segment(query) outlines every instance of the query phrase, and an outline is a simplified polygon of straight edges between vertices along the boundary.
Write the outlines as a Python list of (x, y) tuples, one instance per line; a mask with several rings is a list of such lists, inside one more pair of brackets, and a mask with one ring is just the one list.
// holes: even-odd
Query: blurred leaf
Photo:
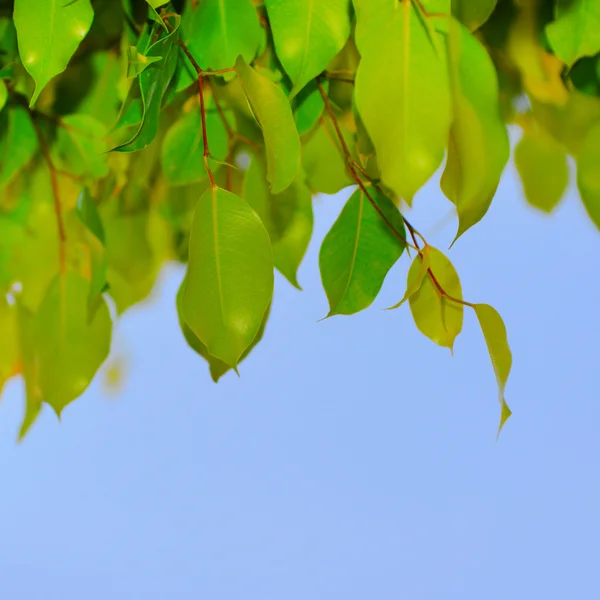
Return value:
[(34, 128), (27, 110), (20, 106), (15, 106), (8, 109), (0, 115), (0, 187), (7, 185), (21, 169), (27, 165), (38, 149), (38, 142)]
[(590, 217), (597, 227), (600, 229), (600, 124), (598, 121), (589, 131), (584, 140), (580, 155), (577, 161), (577, 183), (581, 196), (583, 202)]
[(471, 31), (476, 30), (488, 20), (497, 4), (498, 0), (452, 0), (452, 14)]
[(6, 104), (8, 97), (8, 91), (6, 85), (2, 79), (0, 79), (0, 111), (3, 111), (2, 110)]

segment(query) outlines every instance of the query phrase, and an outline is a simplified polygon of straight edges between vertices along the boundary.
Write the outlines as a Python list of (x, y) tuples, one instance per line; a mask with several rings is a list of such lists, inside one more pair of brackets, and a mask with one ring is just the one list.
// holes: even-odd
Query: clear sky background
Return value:
[[(264, 339), (242, 367), (240, 380), (231, 373), (215, 386), (204, 363), (186, 346), (177, 326), (174, 298), (182, 273), (180, 267), (167, 270), (152, 301), (124, 316), (114, 340), (115, 354), (129, 353), (129, 371), (120, 395), (109, 396), (98, 378), (83, 397), (65, 411), (61, 425), (48, 409), (20, 447), (14, 441), (22, 411), (20, 382), (10, 383), (0, 408), (0, 597), (13, 600), (151, 600), (201, 598), (212, 600), (388, 600), (600, 599), (600, 408), (598, 388), (600, 345), (600, 238), (573, 191), (549, 219), (527, 207), (510, 169), (486, 218), (459, 241), (449, 254), (460, 274), (466, 299), (493, 304), (506, 320), (514, 361), (506, 397), (514, 413), (497, 443), (495, 437), (499, 411), (494, 376), (475, 317), (468, 313), (453, 356), (418, 334), (407, 306), (395, 312), (380, 311), (403, 296), (407, 257), (394, 268), (374, 306), (359, 315), (316, 322), (328, 312), (317, 269), (318, 244), (340, 210), (346, 195), (316, 199), (316, 234), (300, 274), (302, 294), (278, 277), (273, 309)], [(442, 250), (454, 236), (454, 222), (440, 228), (449, 207), (433, 183), (419, 195), (409, 219)]]

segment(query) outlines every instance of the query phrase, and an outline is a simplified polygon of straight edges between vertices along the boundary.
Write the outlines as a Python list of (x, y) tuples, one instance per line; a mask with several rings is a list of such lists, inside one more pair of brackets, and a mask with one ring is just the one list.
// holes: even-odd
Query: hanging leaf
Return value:
[[(307, 84), (295, 97), (292, 104), (294, 108), (294, 115), (297, 128), (299, 135), (301, 136), (307, 133), (314, 128), (324, 111), (325, 105), (322, 97), (315, 80)], [(322, 84), (326, 92), (329, 88), (329, 83), (326, 81)]]
[(291, 97), (295, 96), (308, 82), (324, 71), (328, 64), (344, 46), (350, 33), (350, 0), (321, 0), (317, 2), (291, 2), (284, 0), (265, 0), (266, 7), (273, 36), (277, 55), (293, 84)]
[(422, 19), (415, 11), (411, 2), (401, 2), (389, 17), (389, 8), (384, 9), (387, 19), (361, 38), (356, 39), (361, 58), (356, 77), (355, 94), (358, 111), (376, 150), (383, 182), (399, 196), (409, 202), (442, 162), (451, 120), (450, 92), (445, 58), (437, 50), (442, 45), (437, 32), (426, 28)]
[(590, 217), (597, 227), (600, 229), (600, 124), (598, 121), (590, 130), (584, 140), (580, 155), (577, 160), (577, 183), (581, 196), (583, 202)]
[(191, 234), (186, 288), (182, 303), (184, 319), (193, 332), (206, 346), (209, 353), (232, 367), (236, 366), (243, 354), (257, 334), (273, 293), (273, 260), (269, 237), (258, 216), (246, 202), (237, 196), (220, 188), (214, 188), (206, 191), (200, 199), (196, 208)]
[(6, 382), (15, 372), (18, 367), (19, 351), (17, 317), (17, 307), (9, 304), (5, 295), (0, 295), (0, 395)]
[(249, 0), (202, 0), (195, 9), (186, 16), (184, 38), (192, 54), (202, 69), (220, 70), (234, 67), (239, 55), (247, 64), (253, 60), (263, 42), (264, 34), (259, 22), (256, 10)]
[(380, 290), (388, 272), (402, 254), (405, 246), (401, 238), (405, 238), (404, 224), (400, 212), (388, 198), (375, 188), (367, 188), (370, 195), (397, 233), (395, 236), (362, 191), (358, 188), (350, 197), (336, 221), (323, 241), (319, 256), (319, 263), (322, 281), (329, 301), (330, 309), (328, 316), (339, 314), (350, 315), (365, 309), (373, 302)]
[(450, 136), (447, 164), (441, 179), (441, 186), (444, 193), (457, 207), (459, 225), (455, 240), (483, 217), (489, 208), (510, 153), (507, 131), (500, 114), (496, 70), (484, 47), (465, 28), (453, 19), (450, 23), (448, 39), (448, 52), (454, 115)]
[(514, 157), (515, 164), (523, 185), (525, 196), (529, 204), (549, 214), (559, 203), (567, 188), (569, 175), (566, 152), (563, 145), (558, 142), (543, 130), (539, 128), (526, 130), (515, 148)]
[(271, 185), (271, 191), (275, 194), (280, 193), (290, 185), (299, 170), (300, 162), (300, 143), (290, 105), (282, 89), (271, 81), (246, 64), (241, 56), (236, 63), (236, 68), (249, 103), (256, 118), (263, 131), (267, 160), (267, 178)]
[(430, 246), (426, 245), (422, 250), (421, 254), (418, 254), (413, 261), (409, 271), (406, 291), (402, 299), (396, 304), (388, 308), (387, 310), (392, 310), (398, 308), (418, 292), (423, 282), (427, 275), (431, 260), (430, 257)]
[(595, 0), (557, 0), (555, 6), (555, 20), (546, 26), (546, 34), (554, 52), (561, 60), (569, 66), (573, 65), (575, 61), (584, 56), (592, 56), (600, 52), (600, 4)]
[(146, 56), (140, 53), (135, 46), (129, 46), (127, 56), (128, 60), (127, 67), (127, 77), (132, 78), (136, 77), (146, 69), (149, 65), (162, 60), (163, 57), (159, 56)]
[(480, 324), (488, 349), (498, 384), (499, 396), (499, 400), (501, 407), (501, 416), (498, 431), (498, 436), (507, 419), (511, 416), (511, 412), (506, 402), (504, 396), (504, 390), (511, 369), (512, 361), (512, 355), (508, 343), (506, 329), (503, 320), (494, 308), (486, 304), (475, 304), (474, 309)]
[[(423, 279), (419, 291), (411, 295), (409, 302), (414, 321), (420, 331), (427, 337), (439, 345), (453, 349), (454, 341), (462, 329), (463, 317), (463, 305), (449, 300), (442, 296), (438, 288), (433, 282), (429, 275)], [(458, 275), (448, 258), (437, 249), (430, 246), (429, 250), (430, 268), (436, 280), (446, 294), (462, 301), (462, 291)], [(421, 265), (415, 261), (411, 265), (407, 280), (407, 288), (411, 287), (412, 282), (418, 277)]]
[(497, 4), (498, 0), (452, 0), (452, 14), (471, 31), (476, 30), (488, 20)]
[(35, 81), (35, 90), (31, 98), (30, 107), (34, 105), (40, 94), (49, 81), (65, 70), (71, 58), (90, 29), (94, 15), (90, 0), (80, 0), (68, 2), (61, 0), (15, 0), (13, 17), (18, 37), (19, 50), (24, 66)]
[(89, 385), (97, 371), (107, 357), (110, 349), (112, 323), (106, 303), (102, 299), (92, 319), (88, 319), (87, 303), (89, 292), (89, 282), (77, 275), (70, 272), (56, 278), (51, 285), (36, 318), (36, 342), (39, 373), (39, 385), (43, 399), (60, 415), (64, 407), (81, 395)]
[(27, 165), (39, 148), (37, 137), (29, 115), (24, 107), (16, 106), (5, 111), (0, 117), (0, 187), (6, 186), (15, 176), (19, 171)]
[[(138, 75), (138, 82), (142, 109), (141, 120), (128, 140), (115, 147), (113, 151), (130, 152), (142, 150), (152, 142), (158, 132), (160, 115), (163, 99), (175, 72), (179, 55), (178, 48), (180, 18), (176, 17), (172, 31), (151, 45), (143, 54), (150, 59), (154, 57), (163, 57), (160, 61), (152, 63)], [(126, 122), (121, 121), (119, 125), (124, 126)], [(132, 89), (136, 89), (135, 82)]]

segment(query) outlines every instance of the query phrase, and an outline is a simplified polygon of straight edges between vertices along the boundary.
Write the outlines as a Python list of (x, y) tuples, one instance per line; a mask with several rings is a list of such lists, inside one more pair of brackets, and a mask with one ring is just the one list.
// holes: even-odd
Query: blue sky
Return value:
[[(240, 379), (231, 374), (214, 386), (202, 361), (187, 348), (177, 328), (174, 297), (182, 272), (174, 267), (165, 272), (153, 301), (126, 315), (115, 334), (114, 354), (128, 353), (128, 375), (119, 396), (106, 394), (100, 377), (80, 400), (65, 411), (62, 424), (47, 410), (21, 446), (13, 443), (22, 411), (20, 382), (10, 383), (0, 408), (0, 591), (2, 597), (26, 600), (207, 598), (211, 600), (436, 599), (592, 599), (600, 597), (600, 474), (598, 378), (600, 285), (597, 274), (600, 238), (572, 191), (554, 216), (544, 217), (526, 206), (511, 168), (487, 217), (448, 253), (460, 273), (466, 299), (493, 304), (505, 318), (515, 361), (506, 394), (514, 414), (496, 443), (498, 412), (495, 380), (474, 315), (468, 314), (453, 357), (418, 334), (407, 307), (391, 313), (379, 310), (402, 297), (408, 261), (405, 257), (392, 271), (376, 304), (360, 315), (317, 321), (328, 312), (317, 269), (318, 244), (342, 206), (345, 195), (316, 199), (316, 235), (300, 274), (302, 294), (278, 277), (272, 313), (264, 340), (242, 367)], [(442, 227), (449, 206), (432, 182), (418, 197), (409, 217), (431, 242), (444, 250), (454, 235), (454, 223)]]

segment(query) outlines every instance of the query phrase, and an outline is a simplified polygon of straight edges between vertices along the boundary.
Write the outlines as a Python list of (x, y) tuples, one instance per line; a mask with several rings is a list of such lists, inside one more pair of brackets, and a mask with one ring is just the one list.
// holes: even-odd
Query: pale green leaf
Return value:
[(375, 147), (383, 182), (399, 196), (409, 202), (442, 162), (451, 120), (450, 91), (445, 57), (439, 51), (441, 41), (437, 33), (425, 27), (424, 21), (410, 2), (402, 2), (390, 13), (387, 4), (383, 10), (386, 19), (378, 17), (377, 27), (372, 26), (356, 41), (362, 58), (356, 75), (355, 92), (358, 112)]
[(581, 198), (590, 217), (597, 227), (600, 228), (600, 121), (589, 130), (584, 140), (580, 154), (577, 160), (577, 183), (581, 196)]
[(324, 238), (319, 255), (319, 263), (322, 281), (330, 306), (329, 316), (340, 314), (350, 315), (365, 309), (373, 302), (380, 290), (388, 272), (402, 254), (405, 245), (400, 238), (405, 238), (405, 231), (402, 216), (390, 199), (374, 188), (367, 188), (370, 195), (397, 233), (395, 236), (363, 192), (358, 188), (350, 197), (333, 226)]
[(498, 0), (452, 0), (452, 14), (463, 23), (469, 30), (473, 31), (479, 28), (488, 20), (497, 4)]
[(90, 29), (94, 15), (90, 0), (80, 0), (68, 2), (64, 0), (15, 0), (13, 16), (18, 38), (19, 52), (24, 66), (35, 81), (36, 86), (29, 106), (33, 106), (43, 89), (51, 79), (65, 70), (71, 58)]
[(37, 137), (29, 115), (26, 109), (20, 106), (14, 106), (0, 114), (0, 187), (7, 185), (21, 169), (27, 165), (39, 148)]
[(218, 187), (206, 191), (198, 202), (191, 231), (187, 280), (182, 306), (185, 321), (194, 333), (206, 346), (209, 353), (234, 368), (257, 334), (272, 296), (273, 288), (273, 257), (268, 234), (257, 215), (246, 201), (231, 193)]
[(501, 413), (500, 422), (498, 430), (498, 435), (504, 424), (511, 414), (511, 412), (504, 398), (504, 390), (511, 369), (512, 361), (512, 356), (508, 342), (506, 328), (501, 317), (494, 308), (486, 304), (475, 304), (474, 309), (480, 324), (490, 356), (498, 384), (499, 400), (501, 407)]
[(236, 63), (236, 68), (249, 103), (256, 118), (263, 131), (265, 143), (267, 160), (267, 178), (271, 185), (271, 191), (275, 194), (279, 193), (288, 187), (294, 179), (300, 167), (300, 142), (291, 108), (283, 90), (276, 84), (246, 64), (241, 56)]
[(446, 196), (456, 205), (459, 221), (458, 231), (455, 239), (480, 220), (488, 210), (498, 185), (510, 152), (507, 131), (500, 114), (496, 70), (485, 48), (471, 35), (467, 29), (456, 21), (451, 20), (448, 38), (448, 50), (450, 78), (454, 110), (454, 119), (451, 127), (447, 163), (441, 181), (441, 187)]
[(202, 69), (220, 70), (233, 67), (240, 55), (247, 64), (253, 60), (263, 42), (264, 34), (260, 24), (256, 10), (249, 0), (202, 0), (196, 9), (187, 13), (184, 25), (184, 38), (192, 54)]
[(514, 157), (515, 164), (523, 185), (525, 197), (530, 205), (545, 212), (550, 212), (557, 206), (565, 192), (568, 184), (569, 172), (565, 147), (541, 129), (534, 130), (526, 130), (515, 148)]
[(556, 55), (570, 67), (579, 59), (584, 56), (593, 56), (600, 51), (600, 3), (596, 0), (557, 0), (555, 7), (555, 20), (546, 26), (546, 33), (549, 41)]
[(391, 310), (399, 308), (400, 306), (418, 292), (424, 280), (427, 275), (431, 260), (430, 257), (430, 248), (427, 244), (423, 249), (421, 253), (416, 256), (411, 265), (408, 275), (407, 287), (403, 298), (396, 304), (388, 308), (387, 310)]
[[(409, 302), (414, 321), (420, 331), (427, 337), (439, 345), (453, 349), (455, 339), (462, 330), (463, 318), (463, 305), (449, 300), (442, 296), (438, 288), (433, 282), (432, 278), (428, 275), (423, 281), (418, 291), (409, 297)], [(437, 249), (429, 246), (430, 269), (438, 284), (444, 290), (445, 294), (462, 301), (462, 291), (458, 275), (448, 258)], [(413, 262), (407, 280), (407, 288), (410, 287), (420, 268), (418, 263)]]
[(108, 356), (110, 348), (112, 323), (106, 303), (101, 299), (92, 319), (88, 318), (87, 305), (90, 283), (78, 275), (69, 272), (57, 277), (52, 283), (40, 307), (36, 320), (36, 348), (37, 346), (39, 384), (42, 397), (55, 411), (59, 416), (64, 407), (81, 395), (91, 382), (96, 372)]
[(291, 2), (287, 0), (265, 0), (266, 7), (278, 57), (293, 85), (291, 96), (295, 96), (308, 82), (324, 71), (328, 64), (343, 47), (350, 33), (350, 0), (309, 0), (298, 2)]

